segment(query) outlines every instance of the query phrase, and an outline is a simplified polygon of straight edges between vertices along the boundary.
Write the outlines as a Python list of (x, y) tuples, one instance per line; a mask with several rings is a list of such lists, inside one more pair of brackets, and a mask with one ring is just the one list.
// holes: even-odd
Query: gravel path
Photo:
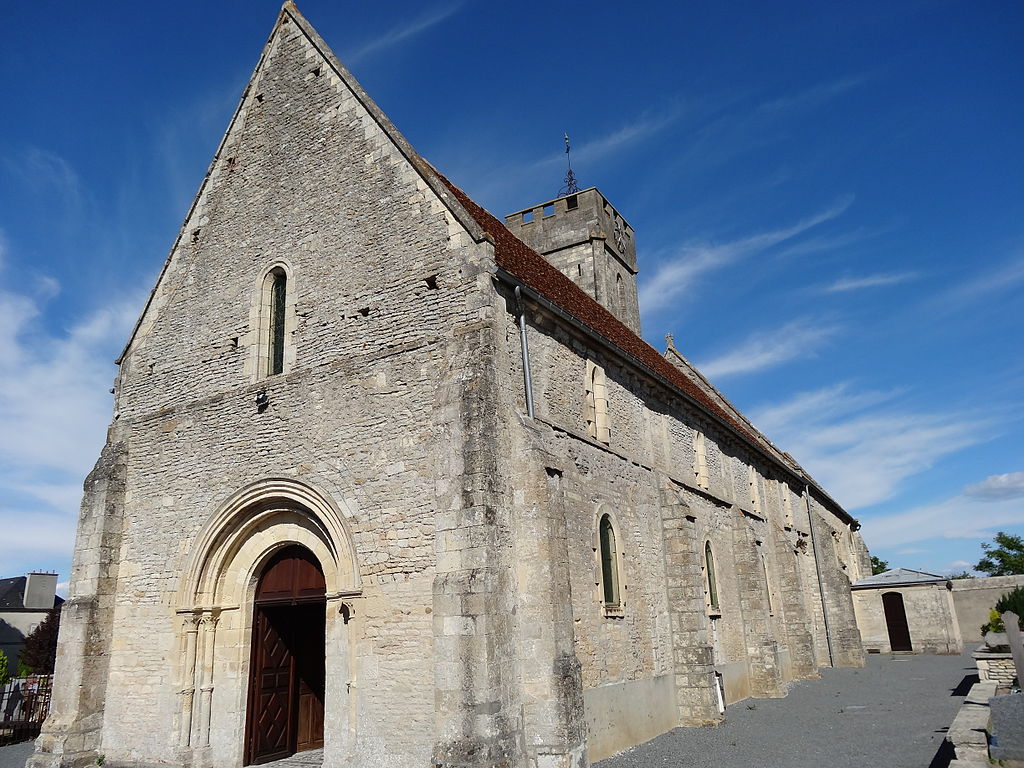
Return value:
[(876, 765), (892, 768), (944, 768), (950, 759), (942, 745), (945, 734), (977, 673), (969, 651), (961, 656), (909, 656), (869, 655), (864, 669), (824, 669), (822, 679), (795, 683), (787, 697), (780, 699), (749, 699), (729, 706), (725, 724), (719, 727), (677, 729), (596, 765), (600, 768), (814, 768), (859, 768)]
[(32, 752), (34, 745), (34, 741), (30, 741), (9, 746), (0, 747), (0, 768), (23, 768), (25, 762)]
[[(750, 699), (729, 706), (726, 723), (718, 728), (677, 729), (629, 751), (597, 764), (598, 768), (859, 768), (865, 765), (883, 765), (887, 768), (945, 768), (949, 759), (940, 749), (945, 734), (977, 673), (969, 651), (962, 656), (907, 656), (869, 655), (864, 669), (824, 669), (821, 680), (798, 682), (784, 699)], [(33, 747), (32, 742), (0, 748), (0, 768), (22, 768)]]

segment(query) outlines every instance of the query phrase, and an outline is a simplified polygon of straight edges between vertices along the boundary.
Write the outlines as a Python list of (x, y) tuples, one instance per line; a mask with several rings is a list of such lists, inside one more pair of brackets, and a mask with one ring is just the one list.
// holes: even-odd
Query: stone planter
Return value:
[(990, 651), (1005, 652), (1009, 652), (1009, 642), (1007, 632), (995, 632), (989, 631), (984, 635), (985, 645)]

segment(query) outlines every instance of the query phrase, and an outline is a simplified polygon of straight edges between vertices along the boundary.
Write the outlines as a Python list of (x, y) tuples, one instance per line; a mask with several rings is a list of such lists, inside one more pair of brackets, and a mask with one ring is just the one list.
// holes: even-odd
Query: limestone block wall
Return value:
[[(673, 690), (678, 722), (713, 721), (717, 716), (714, 672), (722, 676), (728, 703), (753, 695), (782, 695), (785, 681), (814, 675), (817, 666), (830, 663), (822, 605), (827, 604), (837, 664), (863, 664), (840, 538), (851, 548), (857, 534), (802, 487), (795, 487), (695, 407), (672, 397), (654, 382), (543, 309), (526, 304), (536, 428), (563, 490), (575, 636), (589, 727), (618, 748), (653, 727), (648, 709)], [(622, 550), (624, 614), (602, 614), (595, 526), (605, 512), (611, 514)], [(610, 425), (607, 445), (588, 431), (585, 384), (588, 364), (599, 366), (605, 375)], [(508, 313), (504, 336), (508, 361), (502, 366), (515, 407), (524, 412), (522, 353), (514, 313)], [(712, 542), (720, 607), (713, 611), (708, 602), (704, 542)], [(819, 538), (824, 538), (818, 559), (811, 544), (811, 518)], [(629, 701), (646, 689), (648, 702), (616, 707), (614, 701)], [(674, 688), (664, 688), (660, 680), (674, 675)], [(826, 590), (819, 590), (817, 561)], [(622, 731), (620, 740), (608, 736), (608, 731)]]
[[(358, 579), (337, 582), (351, 593), (352, 620), (340, 619), (340, 597), (329, 597), (327, 751), (359, 765), (406, 765), (456, 759), (481, 720), (475, 694), (438, 662), (492, 672), (485, 684), (499, 691), (508, 672), (485, 655), (503, 649), (498, 627), (466, 627), (468, 583), (490, 584), (484, 532), (467, 521), (484, 515), (494, 466), (464, 458), (466, 425), (476, 434), (476, 404), (495, 399), (483, 375), (465, 374), (494, 340), (486, 324), (494, 309), (489, 283), (490, 249), (473, 243), (383, 130), (380, 120), (332, 69), (309, 35), (286, 16), (270, 43), (122, 362), (116, 397), (116, 442), (109, 443), (94, 498), (95, 525), (83, 525), (62, 644), (63, 686), (44, 740), (66, 754), (104, 753), (110, 765), (171, 760), (201, 764), (239, 763), (241, 759), (252, 603), (234, 601), (211, 609), (182, 599), (182, 582), (210, 516), (236, 492), (266, 478), (285, 477), (315, 489), (340, 511)], [(290, 311), (284, 373), (269, 378), (253, 366), (254, 312), (266, 268), (279, 263), (287, 267)], [(289, 529), (316, 547), (316, 535), (297, 517)], [(489, 728), (495, 741), (511, 742), (511, 726)], [(83, 677), (88, 698), (74, 697), (74, 680)], [(195, 668), (196, 688), (182, 699)]]
[(980, 627), (989, 621), (989, 612), (1001, 596), (1019, 586), (1024, 585), (1024, 575), (988, 577), (952, 580), (953, 598), (959, 630), (964, 642), (977, 643), (983, 640)]
[(990, 681), (996, 683), (999, 689), (1008, 689), (1014, 685), (1017, 680), (1016, 668), (1011, 653), (990, 653), (983, 648), (973, 654), (978, 671), (980, 681)]
[(913, 651), (921, 653), (957, 654), (963, 652), (963, 644), (956, 618), (952, 594), (944, 581), (940, 583), (853, 590), (853, 597), (857, 620), (866, 650), (887, 653), (891, 651), (883, 604), (883, 594), (893, 592), (902, 594)]

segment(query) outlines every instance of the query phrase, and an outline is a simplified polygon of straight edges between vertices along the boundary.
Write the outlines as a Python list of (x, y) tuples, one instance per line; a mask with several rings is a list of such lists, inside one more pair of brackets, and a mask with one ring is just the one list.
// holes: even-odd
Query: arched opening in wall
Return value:
[(620, 606), (620, 600), (618, 570), (618, 553), (614, 528), (609, 515), (605, 514), (601, 518), (599, 526), (599, 532), (603, 604), (607, 608), (616, 608)]
[(913, 650), (905, 608), (903, 596), (898, 592), (887, 592), (882, 595), (882, 601), (891, 651), (896, 652), (900, 651), (907, 652)]
[(711, 612), (718, 614), (720, 611), (717, 587), (717, 582), (714, 564), (714, 559), (710, 541), (705, 543), (704, 553), (706, 573), (706, 580), (708, 600), (708, 606)]
[(310, 550), (297, 544), (282, 549), (266, 564), (257, 585), (253, 610), (253, 625), (245, 745), (245, 765), (268, 763), (303, 751), (324, 747), (324, 733), (326, 582), (322, 567)]
[(253, 351), (252, 372), (255, 380), (283, 373), (293, 365), (295, 357), (293, 334), (295, 329), (295, 287), (290, 267), (280, 262), (264, 272), (257, 286), (256, 300), (250, 314), (253, 331), (251, 342)]
[(284, 271), (279, 268), (272, 271), (268, 276), (269, 283), (268, 349), (268, 364), (267, 375), (273, 375), (278, 374), (284, 371), (285, 308), (287, 292), (287, 277)]

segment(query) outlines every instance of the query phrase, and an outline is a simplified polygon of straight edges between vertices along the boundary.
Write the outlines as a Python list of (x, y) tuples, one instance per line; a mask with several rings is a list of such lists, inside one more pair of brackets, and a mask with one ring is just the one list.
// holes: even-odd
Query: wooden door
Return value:
[(890, 592), (882, 595), (883, 606), (890, 643), (891, 651), (913, 651), (907, 618), (902, 594), (895, 592)]
[(277, 610), (257, 607), (254, 628), (255, 639), (252, 658), (252, 667), (247, 764), (261, 763), (285, 757), (293, 753), (293, 710), (294, 658), (280, 621), (275, 621)]
[(277, 555), (267, 566), (257, 587), (254, 615), (245, 747), (245, 765), (258, 764), (286, 757), (296, 752), (323, 747), (325, 675), (325, 584), (322, 571), (310, 552), (300, 547), (289, 547)]
[(325, 604), (318, 603), (289, 609), (296, 614), (293, 625), (296, 629), (296, 678), (298, 690), (296, 737), (295, 752), (323, 747), (325, 677), (324, 650), (325, 622)]

